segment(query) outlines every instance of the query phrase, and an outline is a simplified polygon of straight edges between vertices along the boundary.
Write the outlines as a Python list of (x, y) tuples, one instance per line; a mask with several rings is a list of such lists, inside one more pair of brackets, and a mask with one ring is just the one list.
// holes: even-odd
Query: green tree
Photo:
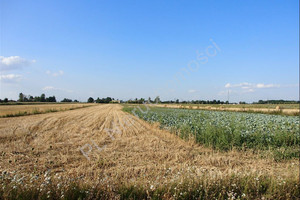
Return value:
[(142, 97), (138, 102), (139, 104), (143, 104), (145, 101), (144, 97), (143, 99)]
[(19, 95), (19, 102), (23, 102), (24, 100), (24, 95), (25, 94), (21, 93)]
[(51, 97), (51, 96), (47, 98), (46, 97), (46, 102), (56, 102), (56, 97), (55, 96)]
[(67, 98), (65, 98), (60, 102), (72, 102), (72, 100)]
[(91, 97), (89, 97), (87, 102), (90, 103), (94, 103), (94, 99)]
[(155, 99), (155, 103), (161, 103), (160, 97), (158, 95)]
[(110, 103), (113, 99), (110, 97), (108, 97), (105, 99), (105, 103)]
[(41, 101), (41, 97), (37, 96), (35, 96), (34, 99), (35, 102), (40, 102)]
[(45, 102), (46, 100), (45, 94), (42, 94), (40, 98), (41, 103), (42, 102)]
[(97, 103), (101, 103), (101, 99), (98, 97), (95, 102)]

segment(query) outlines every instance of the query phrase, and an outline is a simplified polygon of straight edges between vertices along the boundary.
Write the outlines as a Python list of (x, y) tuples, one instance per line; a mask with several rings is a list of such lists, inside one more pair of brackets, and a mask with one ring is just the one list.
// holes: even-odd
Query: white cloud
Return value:
[(227, 83), (225, 86), (225, 88), (240, 88), (244, 90), (246, 90), (250, 92), (254, 92), (254, 89), (272, 88), (277, 88), (282, 87), (278, 84), (267, 84), (261, 83), (255, 84), (244, 82), (245, 83), (233, 84)]
[(72, 90), (68, 90), (60, 88), (56, 88), (52, 86), (47, 86), (45, 87), (41, 90), (46, 91), (58, 91), (72, 93), (73, 91)]
[(52, 86), (47, 86), (43, 88), (44, 91), (53, 90), (54, 90), (56, 89)]
[(8, 57), (0, 56), (0, 70), (2, 71), (6, 71), (18, 69), (22, 68), (23, 66), (27, 66), (31, 64), (37, 62), (34, 60), (27, 60), (18, 56), (12, 56)]
[(256, 88), (276, 88), (280, 87), (280, 85), (272, 84), (266, 84), (258, 83), (260, 84), (256, 84)]
[[(227, 83), (224, 87), (228, 89), (232, 89), (234, 88), (236, 89), (238, 93), (242, 94), (247, 93), (252, 93), (256, 91), (257, 90), (262, 89), (266, 89), (277, 88), (284, 87), (284, 86), (277, 84), (270, 84), (258, 83), (256, 84), (252, 83), (245, 82), (236, 84)], [(220, 95), (224, 95), (225, 93), (221, 92)]]
[(193, 93), (198, 92), (196, 90), (192, 89), (191, 89), (187, 91), (189, 92), (187, 93)]
[(223, 86), (228, 90), (219, 92), (219, 95), (222, 96), (227, 95), (229, 90), (229, 93), (244, 94), (248, 93), (252, 93), (258, 90), (265, 89), (285, 88), (298, 87), (299, 87), (299, 84), (282, 85), (278, 84), (274, 84), (254, 83), (243, 82), (243, 83), (234, 84), (228, 83)]
[(0, 75), (0, 80), (5, 82), (9, 82), (18, 81), (22, 78), (22, 76), (17, 74), (8, 74), (6, 75)]
[(229, 84), (228, 82), (225, 86), (225, 88), (230, 88), (231, 86), (230, 82)]
[(251, 86), (252, 86), (252, 84), (245, 82), (244, 83), (234, 84), (227, 83), (225, 86), (225, 88), (236, 88), (234, 87), (248, 88)]
[(60, 70), (57, 72), (52, 72), (49, 70), (47, 70), (46, 73), (51, 76), (57, 77), (58, 76), (62, 76), (64, 73), (64, 71)]

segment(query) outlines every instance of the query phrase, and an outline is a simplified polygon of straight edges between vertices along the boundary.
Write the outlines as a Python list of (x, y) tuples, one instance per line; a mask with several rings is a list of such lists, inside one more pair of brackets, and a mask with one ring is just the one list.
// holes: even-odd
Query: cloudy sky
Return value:
[(124, 100), (137, 97), (145, 98), (159, 96), (164, 100), (178, 98), (182, 100), (198, 99), (211, 100), (216, 99), (225, 100), (229, 97), (231, 102), (245, 101), (250, 102), (262, 99), (299, 99), (299, 1), (154, 1), (29, 1), (1, 0), (0, 83), (0, 98), (17, 99), (19, 92), (36, 96), (41, 94), (54, 95), (60, 100), (64, 97), (86, 101), (88, 97), (105, 97), (109, 96)]

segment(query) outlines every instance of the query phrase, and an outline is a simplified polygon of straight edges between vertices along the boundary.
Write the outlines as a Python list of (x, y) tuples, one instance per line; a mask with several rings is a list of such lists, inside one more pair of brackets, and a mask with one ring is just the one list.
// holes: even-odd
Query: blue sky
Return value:
[(250, 102), (262, 99), (299, 99), (299, 1), (158, 1), (28, 1), (0, 0), (1, 24), (0, 64), (1, 70), (1, 89), (0, 98), (17, 99), (19, 92), (36, 96), (41, 94), (54, 95), (59, 99), (66, 97), (86, 101), (88, 97), (105, 97), (109, 96), (120, 99), (145, 98), (159, 96), (164, 100), (172, 100), (178, 98), (182, 100), (198, 99), (211, 100), (216, 99), (227, 100), (228, 94), (231, 102), (245, 101)]

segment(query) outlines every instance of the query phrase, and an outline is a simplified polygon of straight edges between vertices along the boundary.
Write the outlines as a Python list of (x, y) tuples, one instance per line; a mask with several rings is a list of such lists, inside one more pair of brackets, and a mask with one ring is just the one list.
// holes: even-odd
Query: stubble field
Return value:
[(144, 199), (149, 198), (160, 199), (259, 199), (263, 197), (267, 199), (295, 199), (299, 197), (298, 184), (299, 168), (297, 159), (289, 159), (278, 162), (270, 157), (263, 158), (258, 154), (249, 150), (242, 151), (234, 149), (227, 151), (222, 151), (202, 146), (192, 140), (184, 140), (174, 134), (159, 128), (159, 124), (155, 123), (150, 124), (134, 116), (122, 111), (122, 105), (107, 105), (94, 106), (75, 110), (37, 115), (6, 118), (0, 118), (0, 198), (7, 199), (76, 199), (80, 198), (89, 199), (99, 198), (106, 199)]
[(55, 103), (35, 104), (26, 104), (22, 105), (0, 105), (0, 117), (12, 117), (29, 115), (47, 113), (51, 112), (55, 112), (69, 110), (87, 107), (92, 105), (93, 104), (75, 103)]

